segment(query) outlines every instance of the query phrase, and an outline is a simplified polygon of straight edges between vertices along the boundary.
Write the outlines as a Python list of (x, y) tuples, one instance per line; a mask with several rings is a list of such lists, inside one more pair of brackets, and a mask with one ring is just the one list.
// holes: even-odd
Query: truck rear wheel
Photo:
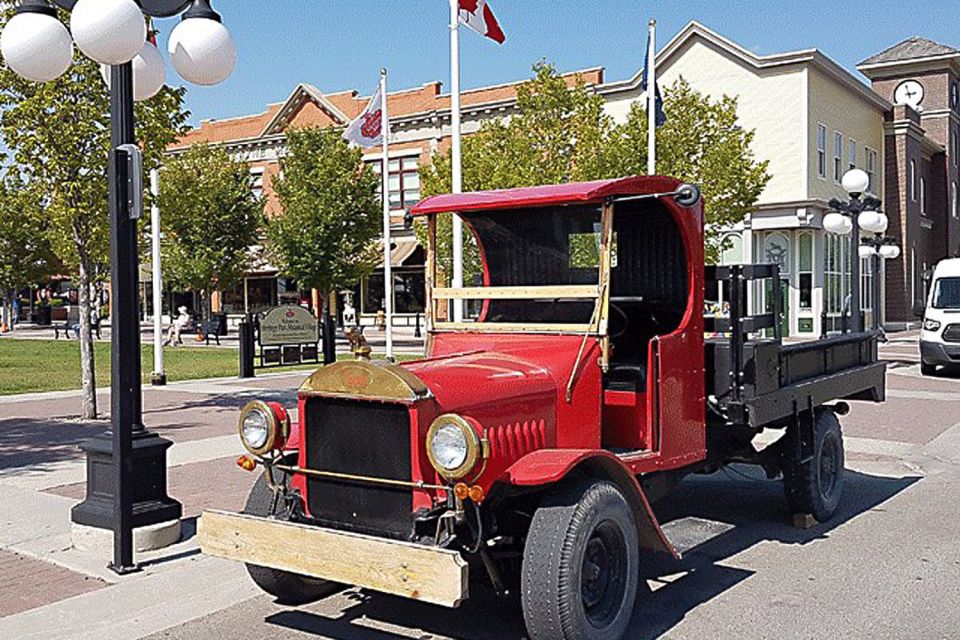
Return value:
[[(248, 573), (258, 587), (275, 598), (279, 603), (293, 605), (305, 604), (329, 595), (343, 588), (343, 586), (332, 582), (256, 565), (246, 564)], [(274, 493), (267, 481), (265, 472), (256, 482), (249, 495), (243, 513), (263, 517), (270, 517), (274, 515)], [(285, 459), (284, 464), (296, 464), (296, 460)], [(276, 479), (280, 480), (283, 476), (282, 472), (276, 472)]]
[(547, 502), (535, 512), (524, 548), (521, 576), (521, 600), (526, 627), (531, 640), (617, 640), (625, 633), (633, 611), (639, 577), (639, 546), (634, 515), (624, 496), (616, 486), (606, 481), (590, 480), (573, 486)]
[(844, 454), (842, 433), (840, 423), (835, 412), (826, 408), (816, 412), (812, 432), (813, 454), (809, 461), (803, 462), (796, 459), (796, 453), (787, 453), (783, 471), (785, 492), (788, 504), (793, 513), (809, 513), (819, 522), (825, 522), (833, 516), (841, 501), (844, 485)]

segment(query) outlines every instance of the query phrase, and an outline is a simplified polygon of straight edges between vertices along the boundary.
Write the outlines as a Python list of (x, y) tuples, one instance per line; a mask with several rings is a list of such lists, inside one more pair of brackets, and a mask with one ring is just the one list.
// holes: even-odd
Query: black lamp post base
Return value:
[[(182, 504), (167, 495), (166, 482), (167, 471), (166, 452), (172, 442), (148, 431), (138, 431), (133, 434), (130, 468), (136, 471), (128, 476), (133, 484), (132, 490), (133, 506), (132, 529), (181, 519), (182, 515)], [(112, 445), (112, 434), (107, 432), (83, 443), (80, 448), (87, 454), (87, 488), (86, 499), (71, 510), (71, 521), (77, 524), (104, 529), (112, 530), (120, 515), (116, 511), (116, 473), (113, 467)]]
[(165, 373), (157, 373), (155, 372), (151, 374), (151, 384), (154, 386), (165, 386), (167, 383), (167, 377)]

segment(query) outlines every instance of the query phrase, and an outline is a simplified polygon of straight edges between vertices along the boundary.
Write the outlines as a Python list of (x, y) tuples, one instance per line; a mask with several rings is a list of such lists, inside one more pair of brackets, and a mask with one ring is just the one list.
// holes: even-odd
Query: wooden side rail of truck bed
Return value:
[[(878, 336), (872, 332), (853, 333), (783, 346), (780, 331), (781, 301), (779, 268), (774, 265), (732, 265), (706, 268), (707, 280), (726, 281), (729, 298), (729, 317), (706, 317), (706, 329), (720, 336), (706, 339), (707, 396), (729, 423), (761, 427), (834, 400), (851, 399), (883, 401), (885, 393), (885, 365), (878, 360)], [(750, 315), (747, 308), (748, 282), (771, 278), (769, 313)], [(766, 329), (773, 329), (773, 338), (764, 338), (751, 335)]]

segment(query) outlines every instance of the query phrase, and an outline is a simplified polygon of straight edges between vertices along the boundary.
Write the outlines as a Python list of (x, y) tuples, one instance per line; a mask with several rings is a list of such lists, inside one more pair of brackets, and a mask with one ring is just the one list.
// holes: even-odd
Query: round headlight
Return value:
[(249, 452), (258, 456), (263, 455), (274, 449), (281, 439), (281, 427), (280, 422), (272, 408), (262, 401), (254, 401), (247, 404), (241, 412), (239, 422), (239, 431), (242, 443)]
[(475, 467), (480, 454), (481, 445), (476, 432), (470, 423), (461, 416), (450, 414), (438, 417), (433, 423), (427, 435), (427, 452), (430, 462), (441, 475), (449, 479), (459, 479), (465, 476)]

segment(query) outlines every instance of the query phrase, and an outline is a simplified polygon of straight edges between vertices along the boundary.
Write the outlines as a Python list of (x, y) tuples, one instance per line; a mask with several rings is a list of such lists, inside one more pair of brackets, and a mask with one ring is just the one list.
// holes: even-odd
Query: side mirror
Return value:
[(684, 207), (690, 207), (695, 205), (701, 200), (701, 192), (698, 186), (688, 184), (682, 184), (677, 190), (675, 198), (677, 203)]
[(925, 303), (921, 300), (915, 300), (913, 306), (913, 311), (914, 315), (918, 318), (923, 318), (925, 314)]

